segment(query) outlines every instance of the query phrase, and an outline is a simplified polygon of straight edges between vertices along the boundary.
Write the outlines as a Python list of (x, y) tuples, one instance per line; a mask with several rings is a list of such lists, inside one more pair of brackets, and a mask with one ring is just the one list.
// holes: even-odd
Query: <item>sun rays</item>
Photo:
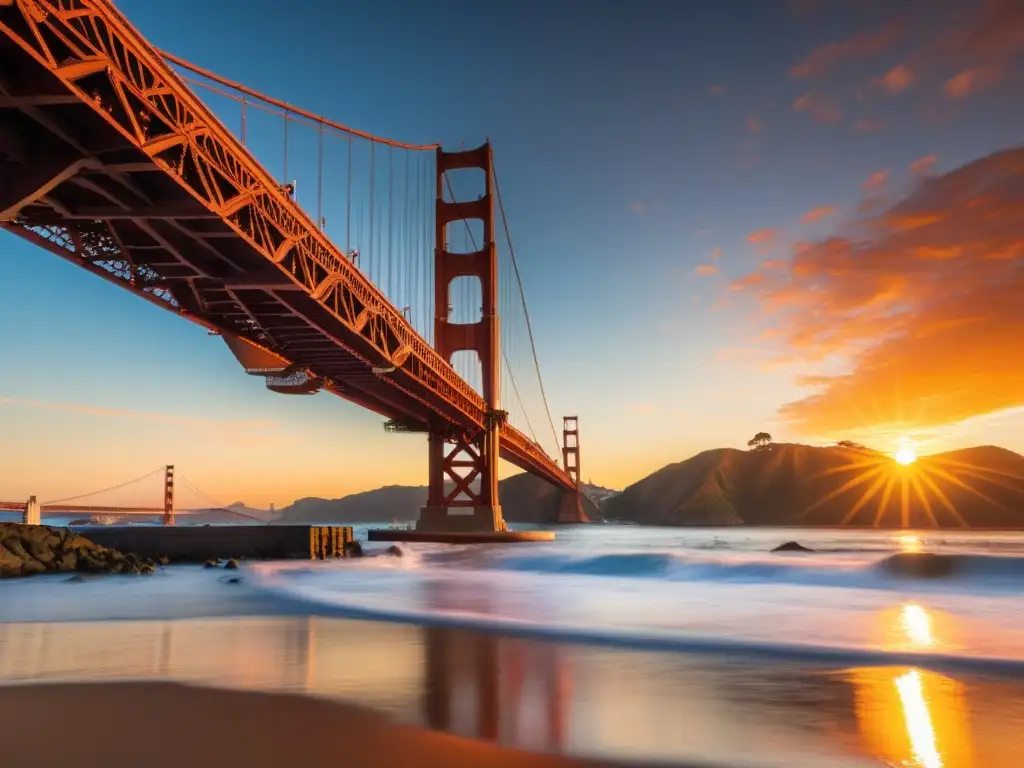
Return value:
[(919, 457), (912, 443), (905, 441), (893, 455), (868, 450), (851, 452), (851, 461), (813, 474), (808, 479), (809, 483), (828, 476), (849, 475), (843, 481), (806, 507), (801, 516), (805, 522), (814, 523), (814, 514), (827, 506), (834, 512), (838, 506), (844, 514), (837, 524), (882, 527), (971, 527), (951, 497), (968, 495), (1008, 514), (1012, 509), (991, 494), (999, 488), (1024, 496), (1024, 476), (939, 455)]

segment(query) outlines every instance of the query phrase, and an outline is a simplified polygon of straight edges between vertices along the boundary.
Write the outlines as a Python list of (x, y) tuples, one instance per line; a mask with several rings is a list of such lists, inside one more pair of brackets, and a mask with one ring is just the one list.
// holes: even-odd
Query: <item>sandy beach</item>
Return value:
[(560, 768), (623, 765), (557, 756), (537, 755), (396, 723), (366, 709), (303, 696), (222, 690), (171, 683), (139, 683), (35, 685), (0, 687), (0, 723), (18, 738), (5, 740), (2, 763), (15, 766), (53, 766), (72, 762), (78, 766), (177, 768), (188, 765), (244, 766), (331, 765), (389, 767), (425, 766), (511, 768)]

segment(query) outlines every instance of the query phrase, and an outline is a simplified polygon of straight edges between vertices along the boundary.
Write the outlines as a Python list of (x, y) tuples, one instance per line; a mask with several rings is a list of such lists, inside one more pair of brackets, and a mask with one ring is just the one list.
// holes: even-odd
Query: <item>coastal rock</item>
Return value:
[(385, 554), (400, 557), (404, 556), (404, 552), (396, 545), (391, 545), (385, 550)]
[(217, 559), (208, 559), (204, 564), (204, 568), (216, 568), (220, 567), (220, 561)]
[(344, 548), (344, 553), (345, 557), (362, 557), (364, 554), (362, 546), (359, 541), (353, 541), (346, 544)]
[(48, 571), (63, 572), (72, 571), (106, 573), (126, 573), (147, 574), (155, 572), (156, 565), (152, 560), (98, 546), (84, 537), (66, 529), (8, 523), (0, 525), (0, 579), (43, 573)]
[(225, 563), (224, 568), (230, 570), (239, 569), (239, 564), (236, 559), (230, 559)]
[(788, 541), (770, 551), (775, 552), (809, 552), (807, 553), (815, 552), (815, 550), (804, 546), (794, 541)]

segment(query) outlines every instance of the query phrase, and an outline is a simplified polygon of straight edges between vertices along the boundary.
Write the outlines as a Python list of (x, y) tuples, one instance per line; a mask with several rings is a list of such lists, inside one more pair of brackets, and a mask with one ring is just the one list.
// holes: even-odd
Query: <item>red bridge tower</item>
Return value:
[[(433, 427), (429, 434), (429, 478), (427, 506), (421, 511), (418, 529), (434, 531), (505, 531), (498, 494), (499, 433), (507, 414), (500, 410), (500, 332), (498, 312), (497, 259), (494, 237), (494, 207), (491, 145), (487, 142), (477, 149), (450, 153), (438, 148), (436, 156), (435, 277), (435, 348), (449, 364), (457, 351), (476, 351), (481, 363), (483, 395), (487, 408), (485, 423), (480, 429), (456, 430)], [(452, 323), (449, 318), (451, 281), (465, 276), (478, 278), (481, 285), (483, 316), (475, 323)], [(477, 200), (464, 202), (446, 201), (444, 197), (444, 174), (450, 170), (478, 168), (484, 172), (484, 191)], [(470, 253), (454, 253), (448, 250), (448, 226), (479, 219), (483, 226), (483, 243), (480, 250)]]

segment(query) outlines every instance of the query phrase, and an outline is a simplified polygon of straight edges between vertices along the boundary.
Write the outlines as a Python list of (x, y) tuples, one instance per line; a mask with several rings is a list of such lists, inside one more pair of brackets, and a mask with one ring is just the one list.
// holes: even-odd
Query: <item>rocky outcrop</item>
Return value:
[(806, 547), (795, 541), (788, 541), (772, 549), (771, 552), (801, 552), (812, 553), (816, 551), (807, 547)]
[(49, 572), (79, 571), (101, 573), (121, 573), (152, 574), (156, 568), (156, 561), (100, 546), (69, 529), (13, 524), (0, 524), (0, 578), (9, 578)]

